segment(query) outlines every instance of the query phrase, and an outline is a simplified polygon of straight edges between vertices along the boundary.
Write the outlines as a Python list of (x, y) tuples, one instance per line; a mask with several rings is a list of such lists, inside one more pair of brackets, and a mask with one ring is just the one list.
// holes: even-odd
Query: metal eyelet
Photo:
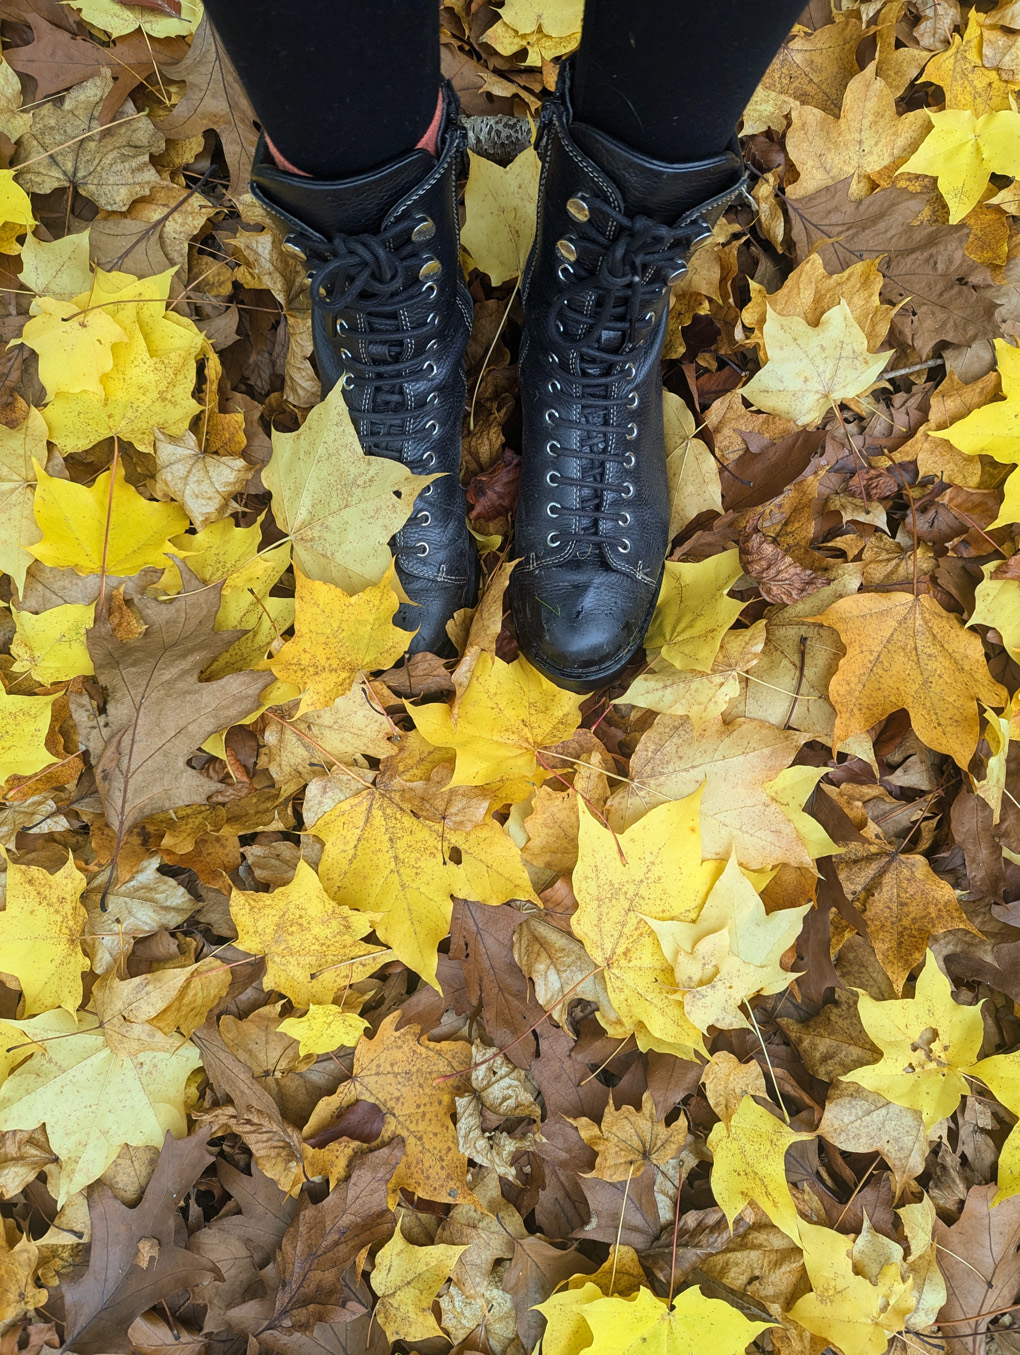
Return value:
[(428, 543), (422, 541), (414, 543), (414, 545), (421, 548), (416, 552), (419, 557), (423, 558), (428, 555), (430, 549)]
[(434, 466), (436, 461), (436, 454), (430, 450), (423, 455), (423, 459), (424, 463), (430, 466)]
[(557, 269), (557, 278), (564, 283), (569, 281), (573, 274), (573, 270), (570, 264), (566, 263), (561, 263)]
[(438, 370), (436, 366), (432, 361), (429, 361), (424, 364), (423, 370), (426, 375), (431, 376), (435, 376)]
[(438, 313), (433, 311), (429, 313), (426, 319), (426, 326), (431, 326), (439, 324), (439, 318)]
[(640, 397), (637, 391), (633, 391), (627, 401), (627, 408), (633, 410), (639, 407)]
[(550, 408), (544, 412), (544, 419), (547, 424), (551, 426), (554, 420), (559, 417), (557, 410)]
[(437, 421), (431, 419), (424, 424), (425, 431), (429, 432), (431, 436), (437, 436), (440, 431), (440, 426)]
[(628, 538), (624, 538), (623, 541), (618, 544), (617, 548), (620, 554), (628, 554), (631, 549), (631, 543)]
[(438, 339), (432, 339), (427, 343), (425, 350), (426, 352), (433, 351), (437, 348), (439, 343)]
[(439, 396), (438, 392), (432, 392), (427, 398), (426, 405), (433, 406), (439, 402)]
[(624, 368), (624, 374), (625, 378), (631, 380), (636, 377), (636, 368), (634, 363), (628, 361)]
[(431, 524), (431, 514), (426, 510), (418, 512), (415, 516), (415, 520), (423, 526), (427, 526)]
[(623, 499), (628, 500), (632, 498), (634, 493), (634, 485), (630, 482), (625, 482), (623, 488), (621, 495)]
[(575, 262), (578, 256), (576, 247), (569, 238), (565, 237), (557, 241), (556, 248), (561, 257), (570, 262)]
[(293, 257), (303, 260), (307, 257), (306, 252), (300, 247), (292, 236), (287, 236), (284, 240), (281, 246), (284, 252)]
[(546, 484), (550, 487), (558, 487), (560, 483), (560, 474), (554, 469), (549, 470), (545, 476)]
[(346, 321), (341, 316), (337, 315), (335, 319), (337, 331), (342, 330), (347, 331), (349, 327)]
[(651, 311), (646, 312), (643, 318), (644, 322), (652, 322), (655, 320), (655, 316), (654, 312), (650, 310)]
[(681, 264), (680, 266), (668, 274), (665, 280), (667, 286), (673, 286), (679, 283), (684, 277), (688, 270), (686, 264)]
[(549, 352), (548, 356), (551, 362), (556, 366), (560, 366), (560, 362), (559, 358), (557, 354), (553, 352)]
[(438, 295), (438, 288), (436, 282), (428, 281), (423, 288), (423, 293), (432, 300)]
[(349, 373), (346, 372), (342, 374), (339, 384), (342, 390), (351, 389), (354, 383), (354, 377)]
[(340, 355), (345, 359), (349, 359), (351, 355), (350, 351), (346, 349), (341, 347), (339, 350)]
[(419, 497), (421, 498), (431, 496), (434, 488), (434, 483), (431, 483), (421, 490)]
[(548, 504), (546, 510), (548, 516), (554, 519), (558, 518), (559, 514), (553, 511), (554, 508), (558, 509), (562, 507), (558, 502), (553, 501)]
[(562, 390), (562, 385), (557, 379), (553, 379), (548, 382), (547, 389), (550, 394), (554, 394)]
[(627, 426), (626, 435), (627, 440), (631, 441), (637, 438), (639, 431), (637, 425), (631, 421)]
[(566, 207), (567, 212), (575, 221), (584, 222), (588, 220), (590, 216), (590, 211), (586, 202), (578, 195), (567, 200)]
[(556, 440), (552, 440), (546, 443), (546, 453), (552, 456), (556, 456), (561, 449), (562, 451), (562, 445)]
[(423, 214), (419, 223), (412, 232), (411, 237), (412, 241), (417, 243), (431, 238), (435, 234), (436, 228), (434, 221), (428, 216)]
[(442, 272), (442, 263), (434, 256), (430, 256), (422, 266), (419, 272), (419, 279), (423, 281), (427, 279), (436, 277)]
[(625, 456), (622, 464), (625, 469), (629, 470), (633, 469), (636, 463), (635, 457), (633, 453), (627, 453)]
[(557, 333), (561, 335), (565, 333), (565, 328), (562, 322), (558, 320), (555, 323), (555, 329)]
[(547, 535), (546, 541), (548, 546), (555, 549), (561, 545), (559, 533), (553, 532)]
[(630, 525), (631, 521), (631, 516), (628, 512), (624, 512), (618, 519), (618, 525), (622, 527), (626, 527)]

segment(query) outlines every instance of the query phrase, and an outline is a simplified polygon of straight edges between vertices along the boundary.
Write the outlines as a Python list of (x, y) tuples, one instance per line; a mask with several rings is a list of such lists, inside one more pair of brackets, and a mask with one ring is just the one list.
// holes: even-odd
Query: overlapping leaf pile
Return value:
[[(753, 97), (743, 127), (757, 206), (720, 225), (673, 296), (665, 376), (675, 544), (642, 661), (618, 688), (583, 699), (557, 690), (519, 659), (503, 606), (518, 463), (516, 281), (528, 244), (538, 160), (473, 155), (463, 243), (475, 307), (463, 468), (487, 578), (482, 602), (450, 627), (461, 658), (406, 661), (387, 544), (427, 481), (362, 454), (338, 396), (318, 406), (304, 277), (245, 190), (255, 132), (241, 90), (189, 0), (0, 0), (0, 333), (7, 344), (0, 388), (0, 780), (5, 899), (0, 924), (0, 1352), (386, 1352), (599, 1355), (629, 1351), (874, 1355), (899, 1350), (1013, 1350), (1020, 1233), (1020, 741), (1020, 471), (1020, 5), (934, 0), (814, 0)], [(539, 102), (580, 30), (581, 0), (447, 0), (443, 58), (485, 147)]]

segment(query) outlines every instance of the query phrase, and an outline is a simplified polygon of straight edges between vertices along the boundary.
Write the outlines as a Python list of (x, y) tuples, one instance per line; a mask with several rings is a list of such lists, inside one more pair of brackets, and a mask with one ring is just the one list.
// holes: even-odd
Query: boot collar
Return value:
[(442, 82), (443, 105), (438, 139), (439, 157), (417, 148), (377, 169), (344, 180), (326, 180), (296, 174), (280, 169), (270, 156), (264, 134), (259, 139), (254, 158), (250, 188), (256, 198), (283, 219), (294, 233), (314, 235), (326, 242), (340, 235), (375, 234), (403, 209), (410, 198), (417, 197), (445, 173), (452, 158), (462, 152), (465, 137), (457, 122), (459, 102), (450, 82)]

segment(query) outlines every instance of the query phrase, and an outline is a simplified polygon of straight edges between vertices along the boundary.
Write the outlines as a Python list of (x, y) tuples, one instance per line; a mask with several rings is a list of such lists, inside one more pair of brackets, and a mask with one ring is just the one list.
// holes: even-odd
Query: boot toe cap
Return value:
[(642, 643), (657, 595), (657, 587), (610, 571), (582, 580), (572, 577), (569, 570), (544, 568), (539, 577), (515, 572), (511, 579), (511, 598), (520, 649), (534, 666), (567, 689), (588, 690), (609, 683), (621, 673)]

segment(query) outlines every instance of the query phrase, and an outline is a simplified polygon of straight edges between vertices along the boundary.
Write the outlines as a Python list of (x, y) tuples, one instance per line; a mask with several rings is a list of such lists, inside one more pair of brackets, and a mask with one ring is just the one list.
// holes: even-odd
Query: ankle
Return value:
[(267, 148), (277, 167), (285, 171), (304, 177), (312, 177), (306, 171), (302, 170), (286, 159), (276, 147), (267, 134), (265, 138)]
[(430, 124), (423, 136), (416, 145), (415, 149), (424, 149), (436, 157), (438, 150), (438, 135), (442, 117), (443, 101), (442, 91), (440, 90), (437, 99), (436, 107)]

